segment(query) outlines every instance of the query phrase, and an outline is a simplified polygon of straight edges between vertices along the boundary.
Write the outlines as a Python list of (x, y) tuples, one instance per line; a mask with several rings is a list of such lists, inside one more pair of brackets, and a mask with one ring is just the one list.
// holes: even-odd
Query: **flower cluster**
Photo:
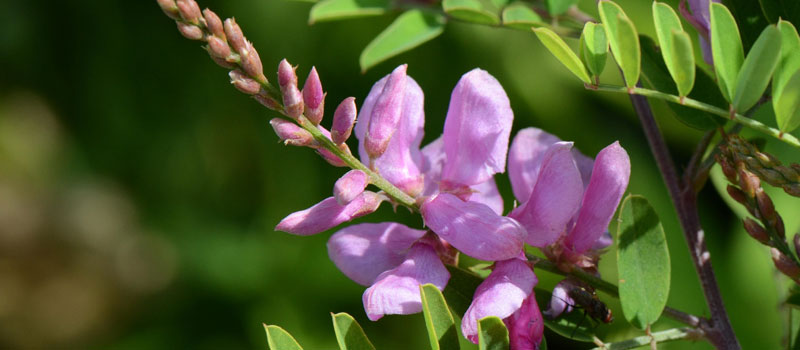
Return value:
[[(484, 70), (476, 69), (465, 74), (453, 90), (442, 136), (421, 148), (424, 126), (423, 91), (407, 73), (404, 64), (375, 84), (360, 109), (354, 131), (359, 142), (358, 153), (362, 162), (374, 172), (415, 200), (427, 230), (411, 228), (398, 223), (365, 223), (347, 227), (334, 234), (328, 242), (329, 256), (341, 271), (354, 281), (368, 287), (363, 296), (364, 309), (372, 321), (389, 314), (408, 314), (422, 311), (419, 285), (430, 283), (443, 290), (451, 277), (444, 264), (455, 264), (458, 252), (493, 263), (491, 272), (478, 288), (462, 322), (463, 335), (477, 343), (477, 320), (495, 315), (506, 321), (513, 349), (537, 349), (543, 333), (542, 315), (532, 292), (538, 280), (523, 250), (525, 243), (538, 247), (553, 261), (590, 270), (596, 266), (597, 251), (610, 243), (607, 227), (627, 186), (630, 169), (628, 154), (617, 142), (608, 146), (593, 160), (577, 151), (572, 144), (536, 128), (520, 130), (509, 147), (513, 115), (508, 98), (498, 81)], [(373, 211), (389, 196), (365, 190), (371, 179), (361, 170), (351, 170), (335, 183), (334, 195), (308, 209), (291, 214), (279, 223), (275, 229), (298, 235), (316, 234)], [(494, 175), (505, 171), (507, 158), (510, 178), (518, 206), (505, 215), (503, 200), (496, 187)], [(354, 103), (348, 110), (355, 111)]]

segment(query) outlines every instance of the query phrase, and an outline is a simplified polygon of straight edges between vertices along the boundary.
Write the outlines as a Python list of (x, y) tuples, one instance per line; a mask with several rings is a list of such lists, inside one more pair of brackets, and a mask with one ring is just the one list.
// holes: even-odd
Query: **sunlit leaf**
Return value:
[(599, 13), (613, 54), (624, 75), (626, 86), (630, 87), (634, 87), (639, 79), (640, 71), (641, 57), (640, 46), (636, 30), (632, 22), (627, 16), (619, 5), (611, 1), (600, 1), (598, 4)]
[(269, 325), (263, 324), (267, 335), (268, 345), (269, 350), (302, 350), (302, 348), (292, 336), (285, 330), (278, 326), (273, 325)]
[[(783, 92), (792, 78), (800, 68), (800, 38), (796, 29), (791, 23), (781, 20), (778, 24), (778, 28), (781, 33), (781, 55), (774, 73), (772, 85), (773, 107), (776, 112), (776, 116), (779, 128), (784, 132), (788, 132), (797, 127), (800, 122), (800, 116), (796, 107), (792, 108), (791, 100), (797, 100), (797, 97), (785, 96)], [(782, 106), (778, 106), (779, 101), (782, 102)]]
[(608, 47), (608, 43), (603, 25), (591, 22), (586, 22), (580, 39), (581, 43), (580, 50), (581, 58), (591, 74), (598, 77), (604, 69), (607, 58)]
[(775, 25), (769, 25), (763, 31), (752, 47), (743, 64), (737, 80), (733, 105), (737, 111), (745, 112), (757, 103), (766, 89), (775, 69), (780, 57), (781, 39), (781, 34)]
[(618, 229), (618, 243), (617, 258), (620, 300), (625, 318), (633, 325), (641, 329), (645, 329), (659, 318), (666, 304), (669, 292), (670, 280), (670, 260), (664, 231), (656, 212), (646, 199), (640, 196), (630, 195), (624, 201), (620, 210), (620, 221)]
[(509, 349), (509, 334), (505, 325), (501, 319), (495, 316), (491, 316), (480, 319), (478, 323), (479, 345), (479, 350), (505, 350)]
[(423, 313), (432, 350), (459, 349), (459, 340), (454, 318), (440, 290), (433, 284), (420, 285), (420, 291), (423, 308)]
[(774, 101), (774, 107), (779, 129), (784, 132), (790, 132), (800, 126), (800, 71), (799, 69), (785, 85), (781, 94)]
[(742, 46), (740, 34), (734, 18), (730, 12), (724, 5), (717, 3), (711, 3), (710, 7), (711, 39), (712, 56), (714, 61), (714, 66), (720, 88), (725, 99), (731, 102), (734, 96), (738, 75), (744, 60), (744, 52)]
[(442, 0), (442, 9), (450, 16), (457, 19), (479, 24), (484, 24), (495, 25), (500, 23), (500, 19), (498, 15), (499, 9), (495, 4), (488, 0)]
[(564, 13), (572, 6), (577, 3), (577, 0), (546, 0), (545, 3), (548, 12), (552, 15), (559, 15)]
[(434, 38), (442, 33), (445, 23), (445, 19), (440, 15), (419, 10), (409, 10), (401, 15), (372, 41), (362, 52), (359, 60), (362, 71), (366, 70), (385, 60), (418, 46)]
[(542, 19), (526, 2), (516, 2), (505, 7), (502, 13), (502, 21), (504, 26), (510, 27), (523, 30), (529, 30), (533, 27), (537, 27), (545, 25)]
[(311, 9), (308, 22), (312, 24), (317, 22), (347, 19), (351, 18), (382, 15), (388, 11), (391, 4), (391, 0), (324, 0), (315, 4)]
[(591, 81), (589, 76), (582, 62), (577, 56), (558, 35), (548, 28), (533, 28), (537, 36), (545, 46), (564, 66), (585, 83), (589, 84)]
[(673, 68), (670, 72), (676, 84), (680, 96), (687, 96), (691, 91), (695, 81), (695, 70), (696, 72), (695, 62), (691, 39), (687, 33), (683, 31), (672, 31), (671, 36), (672, 44), (670, 50), (670, 56), (673, 63)]
[(335, 333), (340, 350), (375, 350), (375, 348), (369, 340), (361, 327), (353, 317), (346, 313), (340, 313), (336, 314), (331, 314)]

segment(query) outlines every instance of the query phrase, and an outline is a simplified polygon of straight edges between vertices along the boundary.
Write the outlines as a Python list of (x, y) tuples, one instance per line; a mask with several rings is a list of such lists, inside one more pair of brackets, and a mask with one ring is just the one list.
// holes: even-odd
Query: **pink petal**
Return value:
[(426, 225), (455, 248), (472, 257), (483, 260), (496, 261), (508, 259), (515, 257), (521, 252), (526, 231), (520, 224), (513, 219), (496, 214), (492, 209), (484, 204), (475, 202), (465, 202), (452, 194), (441, 193), (421, 205), (421, 213)]
[(575, 302), (569, 295), (569, 290), (577, 287), (574, 283), (567, 279), (563, 279), (554, 287), (548, 309), (543, 314), (550, 319), (554, 319), (558, 317), (563, 313), (568, 313), (572, 311), (572, 308)]
[(291, 214), (282, 220), (275, 228), (275, 230), (298, 235), (310, 235), (322, 232), (343, 223), (365, 215), (374, 212), (384, 199), (384, 196), (366, 190), (352, 201), (346, 205), (339, 205), (334, 197), (329, 197), (315, 205), (305, 210), (299, 211)]
[(412, 314), (422, 310), (419, 286), (423, 284), (431, 283), (441, 290), (444, 289), (450, 277), (449, 273), (433, 248), (423, 243), (416, 243), (410, 249), (405, 261), (394, 269), (385, 272), (378, 276), (375, 283), (366, 290), (362, 298), (367, 315), (370, 320), (375, 321), (387, 314)]
[(504, 173), (509, 139), (513, 118), (508, 98), (499, 82), (487, 72), (479, 69), (474, 69), (464, 75), (453, 90), (443, 133), (445, 152), (447, 156), (442, 178), (453, 183), (469, 186), (487, 181), (494, 173)]
[(469, 198), (469, 201), (481, 203), (490, 207), (496, 214), (501, 215), (503, 214), (504, 205), (503, 200), (497, 188), (494, 178), (490, 178), (489, 180), (471, 187), (472, 191), (474, 191)]
[(541, 342), (543, 338), (544, 324), (541, 312), (536, 301), (533, 291), (525, 300), (519, 310), (512, 315), (506, 322), (509, 328), (510, 348), (516, 350), (538, 350)]
[(566, 232), (567, 224), (571, 221), (578, 210), (583, 193), (583, 184), (580, 173), (573, 159), (571, 151), (572, 147), (572, 142), (557, 142), (548, 149), (547, 153), (543, 156), (541, 169), (536, 184), (530, 197), (522, 206), (515, 209), (509, 216), (519, 221), (528, 233), (526, 243), (539, 247), (543, 247), (553, 243)]
[(370, 115), (364, 139), (364, 147), (370, 158), (376, 158), (382, 155), (386, 150), (390, 141), (398, 127), (403, 112), (406, 83), (406, 75), (407, 65), (401, 65), (394, 70), (389, 76), (374, 104), (370, 109)]
[(504, 319), (510, 316), (522, 306), (524, 299), (529, 296), (537, 282), (537, 278), (524, 260), (514, 258), (497, 262), (493, 271), (478, 287), (475, 292), (472, 303), (464, 315), (461, 326), (463, 335), (472, 342), (477, 343), (478, 337), (477, 322), (484, 317), (495, 316)]
[[(379, 172), (384, 178), (410, 195), (415, 196), (423, 190), (423, 179), (420, 169), (423, 159), (419, 148), (424, 134), (424, 112), (423, 108), (424, 96), (420, 86), (410, 77), (406, 76), (399, 120), (393, 130), (394, 134), (388, 142), (384, 153), (378, 157), (373, 157), (371, 167)], [(365, 100), (359, 113), (355, 128), (355, 135), (359, 142), (359, 154), (362, 161), (369, 164), (370, 158), (366, 148), (366, 135), (372, 119), (378, 114), (377, 105), (390, 76), (386, 76), (376, 83)]]
[(412, 229), (398, 223), (367, 223), (347, 227), (334, 234), (327, 243), (329, 257), (344, 274), (355, 282), (365, 286), (371, 285), (379, 274), (396, 267), (402, 263), (408, 250), (412, 244), (424, 235), (426, 231)]
[(608, 225), (627, 187), (630, 174), (630, 161), (628, 153), (616, 142), (600, 151), (595, 161), (591, 179), (583, 198), (577, 221), (575, 226), (565, 240), (565, 246), (576, 254), (581, 254), (591, 248), (595, 241), (608, 229)]
[(572, 154), (573, 158), (580, 172), (582, 181), (585, 189), (589, 184), (594, 163), (594, 160), (580, 152), (577, 148), (572, 148)]
[(421, 152), (423, 156), (423, 161), (422, 170), (424, 174), (425, 183), (423, 195), (428, 196), (434, 195), (438, 190), (441, 177), (442, 169), (446, 160), (446, 156), (443, 149), (444, 145), (444, 141), (441, 136), (424, 147)]
[(509, 175), (514, 195), (519, 202), (524, 203), (529, 199), (537, 180), (543, 157), (552, 144), (561, 140), (557, 137), (537, 128), (526, 128), (519, 131), (513, 139), (509, 152), (508, 163)]
[(367, 174), (360, 170), (354, 169), (344, 174), (341, 178), (337, 180), (334, 186), (334, 198), (336, 198), (338, 204), (345, 205), (350, 202), (363, 192), (369, 183), (369, 178)]

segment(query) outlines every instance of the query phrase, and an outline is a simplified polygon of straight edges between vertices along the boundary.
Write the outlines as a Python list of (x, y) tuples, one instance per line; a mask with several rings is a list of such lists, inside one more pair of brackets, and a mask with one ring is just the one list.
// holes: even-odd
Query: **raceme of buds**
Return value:
[(285, 110), (287, 115), (295, 119), (302, 115), (304, 110), (303, 101), (303, 97), (297, 86), (297, 77), (294, 69), (285, 58), (280, 63), (278, 69), (278, 80), (281, 91), (283, 95), (283, 99)]
[(193, 40), (202, 40), (204, 35), (202, 30), (200, 27), (190, 24), (179, 22), (177, 22), (177, 26), (179, 31), (182, 35), (188, 39)]
[(258, 93), (261, 89), (261, 84), (249, 77), (239, 70), (231, 70), (229, 74), (231, 82), (237, 89), (246, 94), (253, 95)]
[(340, 205), (346, 205), (363, 192), (369, 183), (369, 178), (367, 174), (360, 170), (354, 169), (344, 174), (341, 178), (337, 180), (334, 186), (334, 197)]
[(309, 132), (290, 121), (279, 118), (274, 118), (269, 122), (278, 136), (286, 145), (299, 146), (307, 146), (311, 147), (315, 146), (315, 141), (313, 137)]
[(239, 53), (246, 48), (246, 40), (239, 25), (235, 21), (233, 18), (229, 18), (224, 21), (224, 30), (228, 41), (237, 53)]
[(177, 0), (176, 3), (179, 12), (184, 21), (194, 24), (199, 24), (202, 17), (202, 14), (198, 5), (194, 0)]
[(341, 102), (334, 112), (333, 123), (331, 129), (331, 137), (333, 142), (338, 145), (344, 143), (350, 136), (356, 120), (357, 110), (354, 97), (348, 97)]
[(322, 121), (324, 110), (324, 101), (325, 95), (323, 92), (319, 76), (314, 66), (312, 68), (302, 90), (305, 111), (305, 115), (313, 124), (317, 125)]
[(800, 279), (800, 267), (793, 260), (782, 253), (776, 248), (772, 248), (771, 253), (774, 264), (778, 270), (787, 276), (795, 280)]
[(219, 16), (209, 9), (203, 10), (203, 15), (206, 21), (206, 25), (211, 34), (225, 42), (226, 38), (223, 24)]
[(746, 231), (749, 235), (758, 241), (763, 244), (768, 244), (770, 239), (768, 234), (764, 228), (764, 227), (759, 224), (754, 220), (750, 218), (743, 219), (743, 224)]

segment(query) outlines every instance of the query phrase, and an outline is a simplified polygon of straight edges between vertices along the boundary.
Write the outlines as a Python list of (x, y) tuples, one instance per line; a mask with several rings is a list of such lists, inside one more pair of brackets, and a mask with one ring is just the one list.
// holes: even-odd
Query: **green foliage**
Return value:
[(727, 101), (732, 102), (735, 93), (736, 83), (740, 69), (744, 60), (744, 53), (738, 28), (735, 19), (728, 9), (724, 5), (717, 3), (711, 3), (710, 7), (711, 33), (711, 47), (715, 70), (721, 91)]
[(799, 69), (785, 85), (781, 95), (774, 99), (774, 107), (776, 116), (780, 130), (784, 132), (790, 132), (800, 126), (800, 71)]
[(577, 3), (577, 0), (545, 0), (545, 4), (548, 11), (551, 15), (559, 15), (565, 13), (569, 8)]
[(590, 84), (591, 82), (590, 78), (582, 62), (577, 56), (558, 35), (548, 28), (543, 27), (533, 29), (537, 36), (548, 50), (567, 68), (576, 76), (586, 84)]
[(442, 0), (442, 7), (445, 13), (454, 18), (478, 24), (496, 25), (500, 23), (500, 19), (498, 15), (498, 9), (496, 5), (488, 0)]
[(477, 288), (483, 280), (483, 279), (473, 273), (451, 265), (446, 265), (447, 269), (451, 276), (443, 293), (450, 307), (459, 315), (463, 315), (471, 304), (474, 293)]
[(522, 30), (529, 30), (533, 27), (537, 27), (545, 25), (542, 19), (526, 2), (518, 1), (507, 6), (503, 9), (502, 18), (503, 25), (509, 27)]
[(317, 22), (348, 19), (360, 17), (375, 16), (385, 14), (390, 9), (391, 1), (387, 0), (324, 0), (315, 4), (311, 9), (309, 16), (309, 23), (312, 24)]
[(758, 0), (760, 7), (763, 12), (766, 19), (771, 23), (776, 23), (781, 19), (789, 22), (800, 23), (800, 7), (796, 0)]
[(598, 4), (599, 13), (613, 54), (624, 75), (626, 86), (631, 88), (635, 86), (639, 78), (641, 62), (641, 52), (637, 32), (632, 22), (627, 16), (620, 6), (611, 1), (600, 1)]
[(757, 103), (766, 89), (780, 57), (781, 51), (781, 34), (776, 26), (770, 25), (765, 28), (752, 47), (745, 60), (738, 75), (733, 102), (734, 108), (738, 111), (745, 112)]
[(680, 19), (673, 9), (669, 5), (658, 2), (653, 2), (652, 8), (655, 27), (658, 40), (666, 66), (670, 74), (677, 85), (680, 96), (687, 96), (691, 90), (694, 83), (695, 71), (695, 65), (694, 56), (691, 39), (684, 31), (681, 24)]
[(604, 69), (606, 63), (608, 50), (608, 43), (603, 25), (591, 22), (586, 22), (580, 38), (580, 55), (583, 62), (591, 74), (596, 77), (600, 75)]
[(800, 101), (800, 94), (797, 80), (800, 78), (795, 78), (800, 70), (800, 38), (796, 29), (791, 23), (782, 20), (777, 24), (781, 34), (781, 51), (780, 58), (776, 67), (773, 79), (772, 87), (773, 105), (775, 112), (779, 129), (784, 132), (789, 132), (800, 126), (800, 107), (797, 106)]
[(335, 314), (331, 313), (335, 334), (340, 350), (375, 350), (375, 348), (369, 340), (361, 327), (353, 317), (346, 313), (339, 313)]
[(619, 279), (619, 291), (623, 312), (627, 320), (633, 325), (641, 329), (645, 329), (659, 318), (666, 304), (669, 292), (670, 278), (670, 259), (664, 231), (655, 210), (644, 197), (629, 195), (623, 203), (620, 212), (620, 221), (617, 237), (618, 241), (617, 260)]
[(272, 325), (268, 325), (264, 324), (265, 332), (266, 330), (268, 344), (268, 348), (272, 350), (302, 350), (302, 348), (292, 336), (285, 330), (278, 326)]
[(371, 41), (361, 54), (359, 61), (363, 72), (379, 63), (400, 53), (407, 51), (420, 45), (434, 38), (442, 33), (445, 23), (445, 19), (440, 15), (420, 10), (409, 10), (401, 15), (381, 33)]
[(443, 295), (436, 286), (430, 284), (420, 285), (420, 291), (423, 309), (423, 313), (432, 350), (438, 350), (459, 349), (459, 341), (454, 318), (447, 304)]
[(503, 321), (499, 318), (494, 316), (490, 316), (479, 320), (478, 324), (479, 346), (479, 350), (504, 350), (509, 349), (509, 333)]

